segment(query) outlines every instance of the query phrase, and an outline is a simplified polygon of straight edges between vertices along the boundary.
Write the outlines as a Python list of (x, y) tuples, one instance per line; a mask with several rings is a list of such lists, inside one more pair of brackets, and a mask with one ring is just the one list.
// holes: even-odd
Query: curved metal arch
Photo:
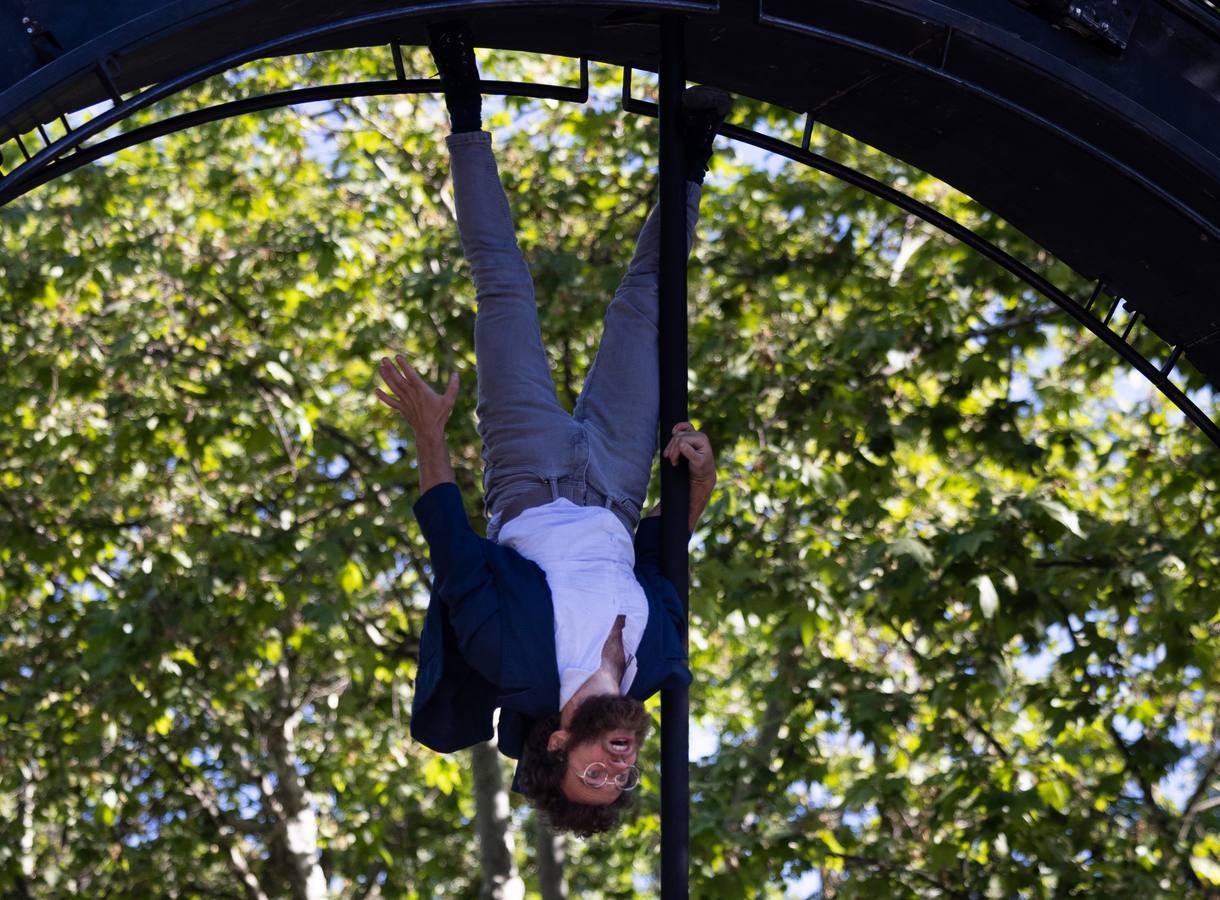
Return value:
[(1195, 210), (1186, 200), (1169, 192), (1118, 158), (1041, 115), (970, 80), (946, 71), (944, 64), (950, 51), (955, 29), (947, 29), (939, 68), (906, 55), (833, 31), (767, 14), (763, 8), (764, 0), (759, 0), (759, 23), (811, 35), (821, 40), (867, 54), (926, 76), (937, 78), (997, 105), (1034, 123), (1041, 129), (1069, 143), (1119, 172), (1187, 216), (1192, 222), (1215, 238), (1220, 238), (1220, 227)]
[[(208, 78), (252, 61), (276, 55), (287, 48), (315, 39), (357, 28), (434, 15), (455, 4), (451, 1), (437, 0), (431, 3), (356, 15), (287, 34), (221, 57), (178, 76), (141, 91), (128, 99), (118, 98), (111, 109), (50, 143), (20, 166), (0, 179), (0, 207), (32, 188), (34, 175), (67, 152), (78, 149), (84, 141), (118, 123), (154, 103)], [(468, 0), (462, 7), (505, 6), (504, 0)], [(511, 87), (530, 87), (499, 82), (501, 90), (488, 92), (512, 93)], [(518, 92), (531, 97), (528, 90)]]
[[(398, 78), (289, 89), (231, 101), (181, 114), (128, 131), (86, 147), (78, 147), (70, 156), (56, 157), (32, 174), (29, 182), (20, 186), (23, 194), (89, 163), (135, 145), (196, 126), (259, 111), (305, 103), (348, 98), (438, 92), (438, 80)], [(580, 83), (576, 86), (486, 80), (479, 82), (484, 95), (518, 96), (581, 103), (587, 102), (589, 93), (588, 60), (581, 58), (580, 62)]]
[(1220, 427), (1183, 391), (1170, 380), (1169, 376), (1186, 347), (1180, 346), (1170, 349), (1165, 363), (1158, 367), (1126, 341), (1141, 315), (1134, 311), (1121, 336), (1107, 326), (1122, 299), (1116, 296), (1104, 321), (1091, 314), (1092, 305), (1104, 290), (1104, 284), (1097, 282), (1090, 303), (1083, 305), (1025, 264), (960, 223), (921, 202), (864, 174), (807, 149), (802, 149), (770, 136), (729, 125), (720, 130), (725, 136), (776, 154), (816, 169), (866, 191), (921, 219), (992, 261), (1062, 309), (1104, 342), (1151, 383), (1215, 444), (1220, 448)]
[[(81, 142), (123, 120), (148, 105), (213, 75), (314, 39), (355, 29), (417, 18), (427, 18), (452, 7), (474, 11), (484, 8), (538, 7), (538, 0), (436, 0), (355, 15), (284, 35), (228, 55), (145, 90), (124, 100), (111, 83), (108, 87), (116, 106), (84, 126), (70, 131), (0, 178), (0, 207), (38, 185), (30, 177), (65, 152), (75, 149)], [(1021, 117), (1110, 167), (1180, 212), (1213, 238), (1220, 239), (1220, 226), (1195, 210), (1186, 199), (1169, 192), (1128, 164), (1049, 119), (981, 85), (946, 70), (945, 66), (954, 34), (953, 26), (947, 26), (940, 66), (935, 66), (871, 42), (766, 12), (766, 0), (755, 0), (757, 20), (760, 24), (804, 34), (950, 84)], [(678, 0), (617, 0), (617, 4), (652, 11), (663, 8), (697, 14), (715, 12), (702, 4)], [(104, 67), (99, 68), (98, 77), (109, 83)], [(552, 96), (525, 92), (525, 96)], [(555, 6), (566, 5), (560, 0), (556, 0)], [(487, 93), (501, 92), (490, 88)]]
[[(298, 102), (354, 96), (435, 91), (439, 85), (434, 79), (405, 79), (397, 43), (393, 45), (397, 79), (313, 87), (256, 96), (186, 113), (121, 134), (85, 148), (83, 142), (146, 107), (217, 74), (311, 40), (361, 27), (433, 15), (450, 7), (506, 6), (503, 0), (479, 0), (457, 4), (452, 0), (430, 3), (350, 16), (272, 39), (227, 55), (126, 98), (118, 97), (114, 107), (79, 128), (69, 130), (0, 180), (0, 205), (65, 173), (122, 148), (209, 121)], [(738, 126), (725, 125), (722, 135), (817, 169), (864, 190), (925, 221), (985, 256), (1050, 300), (1100, 338), (1175, 404), (1214, 443), (1220, 448), (1220, 427), (1168, 378), (1182, 353), (1194, 344), (1172, 347), (1165, 364), (1158, 367), (1126, 341), (1141, 313), (1135, 312), (1121, 336), (1108, 327), (1121, 298), (1116, 298), (1104, 320), (1092, 315), (1091, 308), (1104, 286), (1099, 283), (1089, 304), (1084, 306), (1017, 259), (959, 223), (898, 190), (808, 149), (810, 120), (802, 147)], [(820, 37), (951, 82), (1001, 104), (1072, 141), (1198, 220), (1197, 214), (1123, 163), (1024, 108), (966, 80), (893, 51), (818, 28)], [(588, 60), (582, 57), (580, 87), (502, 82), (483, 82), (484, 93), (511, 94), (585, 102), (588, 96)], [(630, 98), (630, 67), (624, 67), (624, 109), (650, 114), (651, 105)], [(774, 26), (788, 28), (793, 24), (775, 19)], [(655, 2), (641, 0), (640, 7), (655, 7)], [(707, 7), (693, 5), (696, 11), (708, 12)], [(1216, 231), (1206, 219), (1198, 223)]]
[[(801, 147), (743, 127), (726, 124), (718, 132), (724, 136), (816, 169), (873, 195), (908, 213), (916, 216), (992, 261), (1062, 309), (1104, 342), (1166, 396), (1215, 444), (1220, 448), (1220, 426), (1168, 378), (1185, 347), (1171, 348), (1164, 365), (1158, 367), (1126, 341), (1140, 314), (1134, 313), (1121, 336), (1107, 326), (1122, 299), (1116, 296), (1104, 320), (1092, 315), (1091, 310), (1105, 286), (1098, 282), (1088, 304), (1083, 305), (1021, 261), (960, 223), (920, 201), (863, 173), (808, 149), (811, 119), (809, 119)], [(625, 109), (647, 115), (656, 115), (656, 105), (631, 98), (631, 69), (625, 68), (623, 85), (623, 105)]]

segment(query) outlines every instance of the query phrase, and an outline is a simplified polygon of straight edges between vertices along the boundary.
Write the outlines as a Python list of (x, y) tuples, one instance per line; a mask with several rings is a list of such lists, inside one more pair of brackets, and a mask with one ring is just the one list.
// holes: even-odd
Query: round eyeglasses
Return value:
[(582, 771), (572, 768), (585, 785), (594, 789), (600, 789), (608, 783), (612, 783), (621, 790), (630, 791), (638, 787), (640, 779), (640, 772), (636, 766), (632, 765), (624, 772), (610, 777), (609, 768), (603, 763), (595, 762), (590, 764)]

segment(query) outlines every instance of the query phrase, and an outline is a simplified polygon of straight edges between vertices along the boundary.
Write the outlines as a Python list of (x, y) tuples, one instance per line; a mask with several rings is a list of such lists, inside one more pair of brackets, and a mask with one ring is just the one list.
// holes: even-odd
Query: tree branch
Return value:
[(1203, 812), (1220, 804), (1220, 796), (1204, 799), (1207, 791), (1220, 768), (1220, 750), (1214, 752), (1208, 764), (1204, 766), (1196, 786), (1185, 806), (1178, 832), (1178, 841), (1185, 841), (1198, 816)]

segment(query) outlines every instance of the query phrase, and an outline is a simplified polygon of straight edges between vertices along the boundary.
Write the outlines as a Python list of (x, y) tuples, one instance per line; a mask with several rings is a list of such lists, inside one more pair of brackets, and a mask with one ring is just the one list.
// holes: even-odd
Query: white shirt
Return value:
[(560, 710), (601, 665), (603, 647), (619, 615), (625, 618), (622, 636), (626, 664), (619, 692), (625, 696), (637, 672), (635, 656), (648, 619), (648, 599), (634, 575), (634, 548), (631, 536), (614, 512), (604, 507), (579, 506), (562, 497), (544, 505), (525, 510), (501, 529), (497, 540), (539, 565), (544, 572), (552, 595), (556, 652), (560, 682)]

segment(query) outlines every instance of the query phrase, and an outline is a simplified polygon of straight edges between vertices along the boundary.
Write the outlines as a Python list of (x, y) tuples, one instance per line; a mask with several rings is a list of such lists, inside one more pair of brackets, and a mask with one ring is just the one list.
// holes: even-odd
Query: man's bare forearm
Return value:
[(421, 495), (426, 493), (432, 488), (439, 484), (456, 482), (443, 432), (432, 434), (416, 434), (416, 449)]
[(692, 483), (690, 487), (690, 498), (688, 522), (688, 530), (694, 532), (698, 522), (709, 503), (715, 484), (707, 485)]
[[(688, 531), (694, 532), (698, 522), (710, 501), (715, 486), (692, 485), (690, 489), (690, 501), (688, 517)], [(656, 504), (644, 514), (646, 518), (659, 516), (661, 512), (660, 504)]]

